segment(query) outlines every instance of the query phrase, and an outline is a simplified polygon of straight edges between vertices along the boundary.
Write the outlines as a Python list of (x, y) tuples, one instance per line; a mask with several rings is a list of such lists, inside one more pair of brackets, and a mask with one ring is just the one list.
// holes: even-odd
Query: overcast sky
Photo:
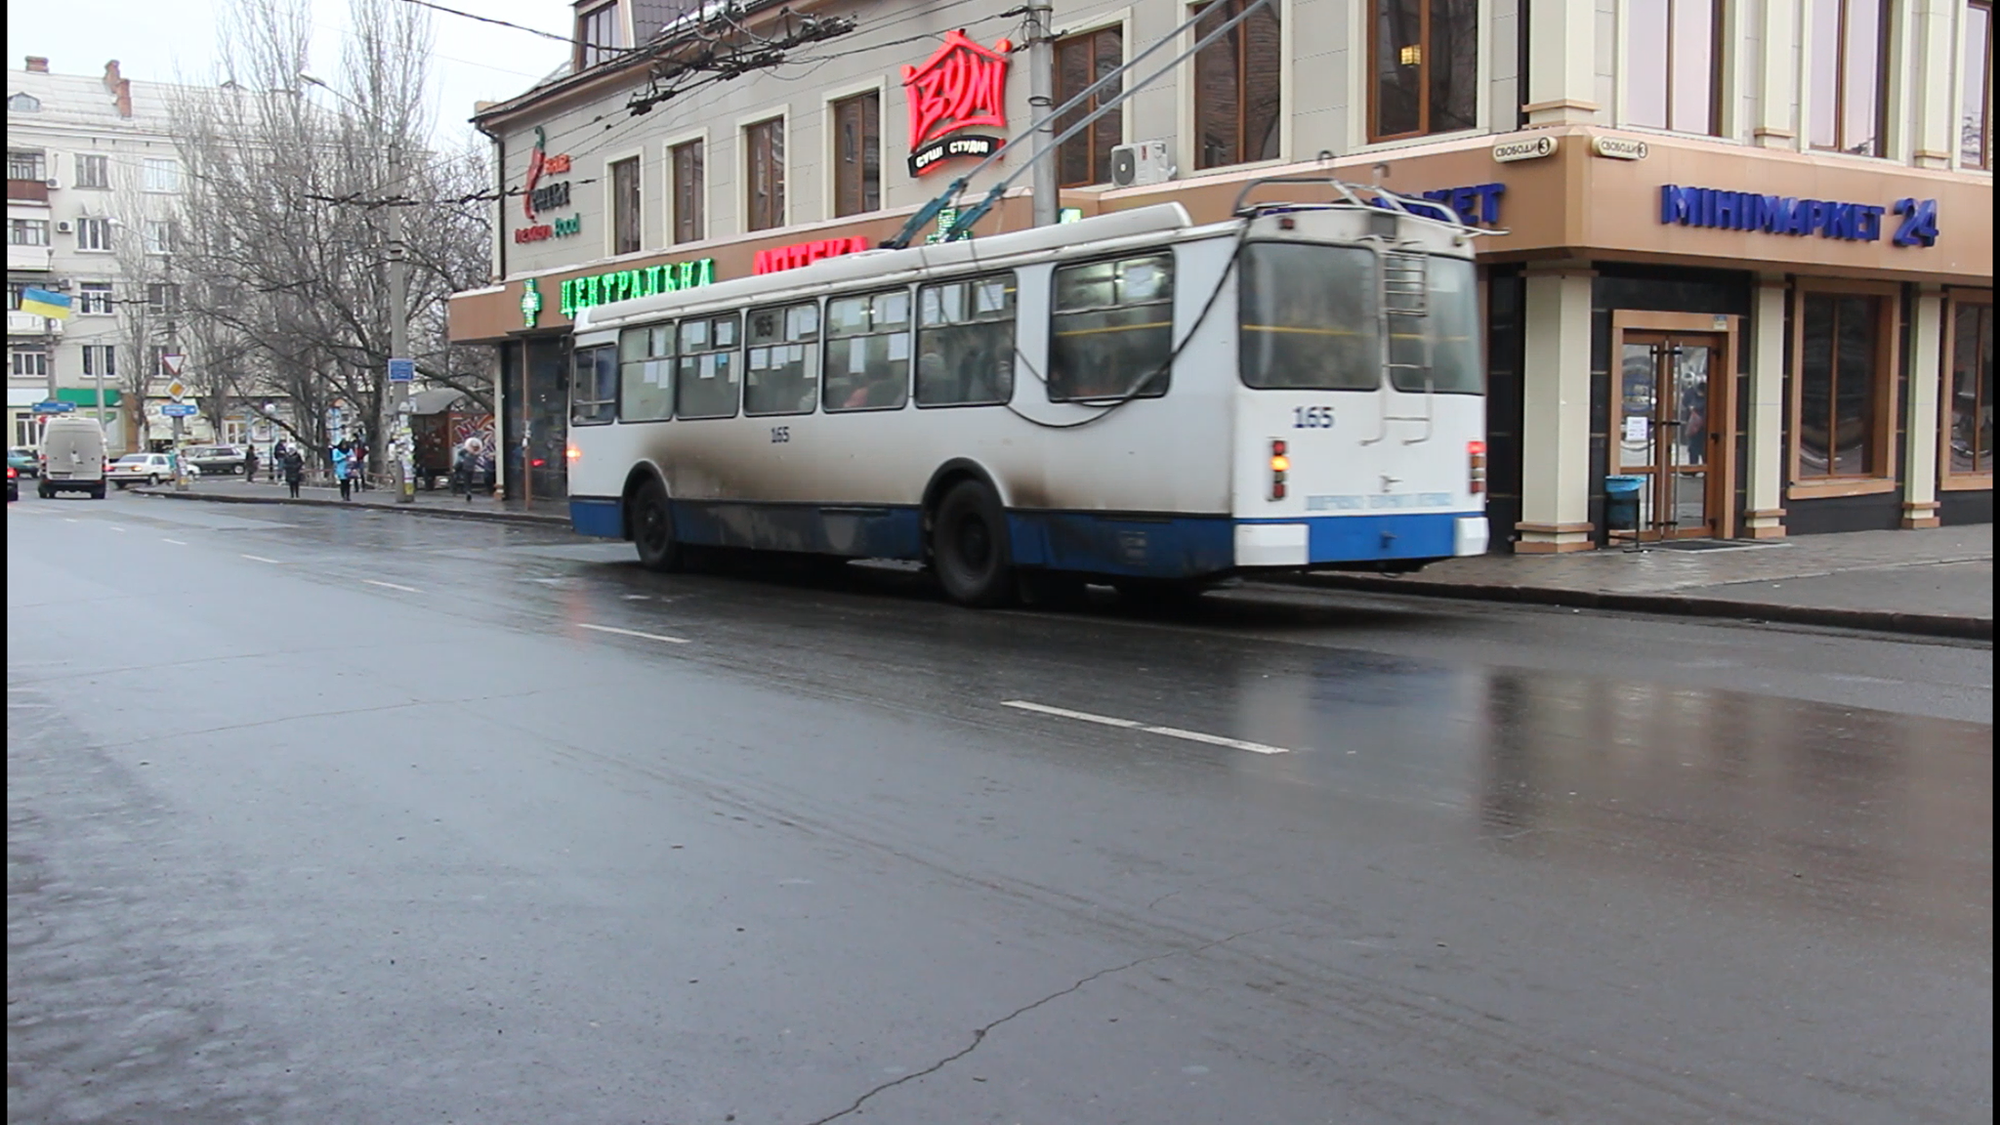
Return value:
[[(126, 78), (170, 82), (182, 77), (207, 81), (214, 73), (216, 9), (200, 3), (163, 3), (158, 0), (100, 0), (81, 6), (29, 1), (8, 4), (9, 69), (22, 69), (26, 55), (47, 55), (54, 73), (99, 76), (107, 60), (118, 59)], [(431, 10), (436, 49), (431, 76), (438, 143), (452, 146), (470, 130), (464, 123), (476, 100), (500, 100), (520, 92), (563, 62), (565, 45), (524, 32)], [(563, 35), (570, 34), (573, 7), (562, 0), (441, 0), (444, 5)], [(340, 41), (347, 18), (347, 0), (312, 0), (316, 33), (313, 55), (316, 74), (332, 81), (340, 59)]]

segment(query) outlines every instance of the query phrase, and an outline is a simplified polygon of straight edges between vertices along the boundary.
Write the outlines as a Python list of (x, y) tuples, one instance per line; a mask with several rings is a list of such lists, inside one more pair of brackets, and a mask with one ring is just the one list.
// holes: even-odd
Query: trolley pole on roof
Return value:
[(1045, 143), (1054, 133), (1053, 95), (1054, 61), (1051, 28), (1052, 7), (1045, 3), (1029, 3), (1026, 12), (1029, 52), (1030, 86), (1030, 118), (1035, 122), (1034, 131), (1042, 134), (1032, 172), (1032, 221), (1034, 226), (1055, 225), (1059, 214), (1057, 156), (1053, 146)]

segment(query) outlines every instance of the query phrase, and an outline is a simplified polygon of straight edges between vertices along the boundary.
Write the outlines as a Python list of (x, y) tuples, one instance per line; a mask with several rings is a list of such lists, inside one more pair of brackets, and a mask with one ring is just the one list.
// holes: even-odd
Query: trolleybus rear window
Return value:
[(624, 329), (620, 336), (621, 420), (629, 422), (664, 420), (671, 416), (673, 405), (673, 382), (674, 326), (669, 324)]
[(1263, 389), (1373, 390), (1380, 385), (1383, 361), (1378, 314), (1376, 255), (1369, 249), (1293, 243), (1263, 242), (1246, 245), (1239, 258), (1240, 376), (1247, 386)]
[(824, 406), (827, 411), (894, 409), (904, 407), (909, 395), (910, 321), (910, 294), (906, 288), (867, 295), (831, 298), (827, 301), (824, 391)]
[(739, 316), (732, 314), (683, 320), (679, 327), (676, 398), (676, 416), (682, 418), (713, 418), (732, 417), (736, 414), (740, 365)]
[(1172, 350), (1172, 257), (1171, 253), (1061, 267), (1055, 271), (1050, 355), (1047, 394), (1051, 401), (1128, 397), (1155, 397), (1166, 394)]
[(922, 286), (919, 290), (919, 318), (916, 396), (919, 407), (1007, 403), (1012, 396), (1016, 290), (1011, 272)]
[(615, 420), (617, 409), (618, 377), (616, 349), (605, 346), (582, 349), (575, 352), (571, 389), (572, 407), (571, 422), (575, 425), (607, 424)]

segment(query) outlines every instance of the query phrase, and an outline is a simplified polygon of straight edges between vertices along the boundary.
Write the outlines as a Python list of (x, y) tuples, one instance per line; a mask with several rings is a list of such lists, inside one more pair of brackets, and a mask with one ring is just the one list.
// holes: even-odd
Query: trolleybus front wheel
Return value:
[(951, 488), (937, 508), (931, 542), (934, 569), (947, 596), (961, 605), (984, 608), (1006, 604), (1015, 593), (1004, 510), (991, 488), (979, 481), (964, 481)]
[(630, 516), (633, 539), (643, 566), (654, 571), (665, 572), (681, 569), (682, 553), (674, 534), (666, 489), (656, 478), (644, 482), (633, 499)]

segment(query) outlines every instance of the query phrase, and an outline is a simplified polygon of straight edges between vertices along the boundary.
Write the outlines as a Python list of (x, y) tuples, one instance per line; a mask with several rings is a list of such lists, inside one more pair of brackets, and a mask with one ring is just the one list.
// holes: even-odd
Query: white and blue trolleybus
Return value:
[(1286, 179), (1246, 185), (1230, 220), (1197, 226), (1175, 202), (1055, 226), (828, 259), (806, 267), (583, 309), (575, 325), (568, 471), (572, 522), (579, 533), (632, 540), (644, 565), (671, 571), (694, 549), (717, 547), (922, 561), (956, 602), (992, 606), (1051, 584), (1196, 587), (1232, 575), (1313, 568), (1404, 570), (1486, 549), (1483, 365), (1471, 239), (1477, 232), (1437, 205), (1331, 181), (1331, 203), (1244, 203), (1254, 191)]

